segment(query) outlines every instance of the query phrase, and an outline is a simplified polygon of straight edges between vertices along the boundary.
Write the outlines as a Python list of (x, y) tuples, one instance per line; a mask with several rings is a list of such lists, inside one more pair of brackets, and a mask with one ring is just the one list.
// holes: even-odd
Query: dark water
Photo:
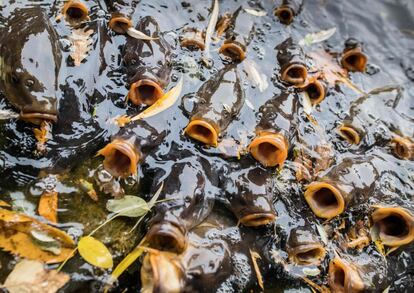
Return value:
[[(311, 114), (323, 130), (326, 140), (333, 148), (333, 167), (344, 161), (369, 160), (376, 172), (375, 178), (353, 170), (344, 176), (351, 182), (372, 183), (369, 190), (387, 191), (399, 198), (392, 201), (413, 211), (414, 181), (414, 165), (412, 161), (397, 159), (384, 141), (390, 134), (386, 131), (397, 129), (412, 139), (414, 131), (414, 1), (305, 1), (301, 12), (290, 26), (281, 25), (272, 14), (275, 4), (271, 1), (220, 1), (220, 14), (235, 11), (240, 5), (267, 12), (267, 16), (254, 16), (255, 34), (247, 50), (246, 60), (237, 65), (247, 102), (222, 135), (222, 139), (231, 145), (240, 144), (244, 149), (254, 137), (258, 110), (269, 99), (284, 92), (296, 92), (280, 82), (275, 47), (289, 37), (300, 41), (306, 34), (335, 27), (337, 32), (327, 41), (304, 47), (305, 54), (325, 49), (334, 52), (342, 53), (344, 41), (350, 37), (360, 40), (368, 57), (367, 73), (350, 73), (349, 78), (356, 87), (366, 94), (375, 90), (379, 100), (388, 87), (395, 88), (399, 96), (392, 101), (392, 107), (371, 100), (365, 107), (370, 123), (365, 126), (367, 134), (360, 146), (353, 146), (343, 141), (336, 133), (336, 129), (349, 113), (349, 108), (362, 94), (344, 83), (329, 86), (326, 99), (314, 108)], [(29, 214), (35, 214), (38, 201), (43, 189), (52, 184), (59, 193), (59, 226), (76, 238), (89, 232), (107, 217), (105, 203), (111, 196), (99, 191), (99, 202), (94, 202), (79, 188), (78, 179), (82, 178), (92, 182), (102, 173), (102, 159), (93, 157), (120, 128), (109, 121), (118, 115), (138, 113), (141, 109), (124, 101), (128, 92), (126, 77), (123, 73), (121, 52), (126, 40), (126, 36), (115, 34), (108, 29), (109, 12), (103, 0), (90, 3), (90, 20), (81, 26), (91, 30), (92, 45), (85, 62), (75, 67), (69, 56), (71, 28), (65, 21), (56, 19), (63, 4), (59, 1), (15, 1), (3, 0), (0, 4), (0, 30), (7, 31), (6, 23), (19, 8), (42, 5), (56, 30), (63, 59), (58, 79), (59, 122), (53, 126), (52, 137), (46, 145), (48, 151), (45, 156), (34, 155), (35, 141), (31, 124), (17, 120), (2, 121), (0, 125), (0, 198)], [(373, 196), (365, 189), (361, 187), (361, 199), (350, 204), (344, 213), (325, 224), (323, 220), (314, 216), (303, 198), (304, 184), (298, 183), (295, 177), (294, 151), (292, 147), (282, 170), (268, 169), (274, 174), (268, 182), (273, 194), (272, 201), (277, 214), (276, 224), (257, 229), (237, 225), (237, 219), (217, 200), (213, 212), (206, 222), (215, 224), (208, 237), (224, 239), (228, 242), (232, 255), (232, 271), (223, 283), (214, 285), (222, 291), (260, 291), (249, 253), (249, 249), (259, 252), (263, 259), (258, 261), (268, 292), (310, 292), (308, 288), (295, 274), (295, 269), (286, 272), (274, 259), (274, 252), (286, 257), (286, 243), (291, 230), (299, 226), (309, 226), (316, 232), (316, 225), (336, 228), (344, 219), (347, 228), (352, 227), (358, 219), (368, 220), (370, 204), (382, 203), (382, 196)], [(172, 48), (172, 71), (170, 89), (182, 76), (185, 82), (181, 96), (190, 96), (221, 69), (230, 63), (217, 53), (220, 43), (212, 43), (213, 68), (209, 69), (202, 65), (200, 52), (180, 48), (179, 36), (184, 25), (207, 27), (212, 5), (210, 1), (185, 2), (179, 1), (140, 1), (132, 17), (135, 24), (144, 16), (151, 15), (159, 22), (160, 28)], [(222, 148), (207, 148), (183, 135), (194, 100), (188, 99), (175, 105), (152, 119), (167, 128), (167, 135), (158, 148), (140, 165), (137, 177), (116, 181), (129, 194), (149, 196), (152, 177), (151, 169), (155, 166), (169, 170), (174, 161), (170, 154), (174, 150), (187, 151), (210, 161), (214, 172), (221, 172), (229, 161), (236, 162), (234, 147), (227, 151)], [(412, 244), (403, 247), (387, 257), (387, 284), (391, 286), (390, 292), (411, 292), (414, 288)], [(140, 233), (126, 234), (135, 222), (119, 218), (99, 233), (97, 237), (106, 243), (118, 261), (135, 246), (147, 229), (145, 224), (140, 226)], [(81, 259), (75, 258), (66, 265), (64, 271), (71, 273), (72, 281), (64, 287), (63, 292), (92, 292), (101, 290), (108, 273), (84, 263)], [(291, 113), (294, 120), (290, 144), (295, 146), (302, 135), (306, 142), (306, 125), (311, 123), (303, 116), (303, 104), (299, 102), (297, 113)], [(121, 279), (114, 292), (120, 292), (128, 287), (129, 292), (140, 289), (138, 262)], [(269, 84), (263, 92), (252, 85), (247, 76), (245, 63), (252, 59)], [(330, 234), (326, 257), (320, 267), (321, 275), (313, 279), (319, 282), (326, 280), (327, 266), (338, 248), (336, 240)], [(16, 262), (9, 254), (1, 253), (0, 281), (3, 281)], [(353, 250), (347, 253), (355, 257), (367, 255), (371, 258), (378, 256), (372, 243), (360, 253)], [(241, 159), (249, 166), (260, 166), (248, 154)], [(0, 109), (13, 109), (2, 95), (0, 102)], [(311, 58), (306, 58), (307, 65), (312, 66)], [(368, 270), (367, 275), (376, 273)]]

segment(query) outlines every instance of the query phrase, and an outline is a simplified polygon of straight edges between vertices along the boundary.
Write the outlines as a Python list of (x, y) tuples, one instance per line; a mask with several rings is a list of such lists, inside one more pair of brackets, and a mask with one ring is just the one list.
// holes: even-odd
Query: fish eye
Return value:
[(29, 88), (33, 87), (35, 83), (33, 79), (27, 79), (25, 82), (25, 86)]
[(15, 84), (17, 84), (21, 81), (20, 80), (16, 74), (12, 74), (11, 77), (11, 82)]

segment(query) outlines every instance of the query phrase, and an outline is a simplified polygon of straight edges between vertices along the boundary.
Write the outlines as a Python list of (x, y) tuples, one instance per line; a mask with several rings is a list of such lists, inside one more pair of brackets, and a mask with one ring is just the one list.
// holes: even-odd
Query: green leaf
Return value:
[(58, 256), (61, 252), (61, 243), (48, 235), (42, 232), (34, 230), (33, 229), (30, 233), (34, 243), (40, 248), (45, 251), (48, 251)]
[(109, 211), (116, 213), (122, 216), (133, 217), (139, 217), (145, 215), (150, 209), (146, 201), (141, 198), (136, 196), (127, 195), (120, 199), (108, 200), (106, 207)]
[(97, 267), (108, 269), (113, 267), (113, 259), (111, 254), (108, 249), (103, 243), (96, 239), (91, 236), (85, 236), (80, 239), (78, 243), (78, 250), (83, 259), (89, 263)]

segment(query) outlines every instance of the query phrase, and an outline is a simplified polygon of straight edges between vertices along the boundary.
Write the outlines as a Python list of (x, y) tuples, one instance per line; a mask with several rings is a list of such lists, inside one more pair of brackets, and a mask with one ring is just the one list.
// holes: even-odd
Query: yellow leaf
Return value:
[(172, 106), (177, 100), (181, 93), (183, 84), (183, 79), (181, 78), (177, 85), (165, 94), (152, 105), (148, 108), (139, 114), (131, 118), (131, 121), (135, 121), (141, 119), (150, 117), (156, 115)]
[[(58, 229), (45, 224), (33, 218), (26, 215), (3, 209), (0, 209), (0, 247), (4, 250), (14, 254), (34, 260), (38, 260), (47, 263), (54, 263), (61, 262), (67, 258), (69, 258), (75, 245), (75, 244), (68, 234)], [(49, 251), (42, 249), (42, 247), (38, 245), (32, 235), (31, 233), (35, 231), (44, 235), (52, 238), (58, 242), (61, 247), (59, 252), (57, 255)]]
[(50, 192), (44, 192), (41, 197), (39, 202), (38, 211), (39, 215), (43, 217), (53, 223), (57, 223), (57, 219), (58, 197), (58, 193), (54, 191)]
[(261, 257), (257, 252), (250, 250), (249, 249), (251, 257), (253, 264), (253, 265), (256, 275), (258, 283), (258, 284), (263, 291), (264, 289), (264, 285), (262, 275), (260, 271), (259, 267), (257, 263), (257, 259), (261, 259)]
[(145, 250), (145, 247), (138, 245), (135, 249), (128, 254), (116, 267), (112, 273), (111, 275), (111, 279), (110, 281), (111, 283), (118, 279), (121, 274), (132, 264), (135, 262), (138, 257), (140, 257)]
[(2, 200), (0, 200), (0, 207), (11, 207), (9, 206), (11, 205), (6, 202)]
[(117, 117), (115, 120), (117, 124), (119, 127), (123, 127), (127, 124), (131, 122), (131, 118), (129, 116), (125, 115), (120, 115), (122, 116)]
[(89, 263), (95, 266), (103, 268), (108, 269), (113, 267), (113, 259), (111, 254), (108, 249), (103, 243), (96, 239), (91, 236), (85, 236), (80, 239), (78, 243), (78, 250), (81, 256)]

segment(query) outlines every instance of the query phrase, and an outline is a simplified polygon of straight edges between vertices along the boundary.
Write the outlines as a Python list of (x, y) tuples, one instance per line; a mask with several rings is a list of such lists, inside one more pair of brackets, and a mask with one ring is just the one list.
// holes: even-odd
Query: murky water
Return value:
[[(207, 27), (212, 6), (211, 1), (140, 1), (132, 16), (134, 24), (149, 14), (157, 20), (166, 40), (172, 48), (172, 69), (170, 89), (182, 76), (184, 80), (181, 98), (173, 107), (147, 120), (159, 129), (165, 129), (167, 134), (155, 151), (147, 155), (139, 167), (137, 176), (111, 181), (110, 188), (115, 193), (141, 195), (147, 199), (152, 195), (153, 176), (161, 169), (168, 174), (180, 154), (188, 153), (209, 161), (211, 173), (231, 178), (230, 162), (247, 169), (261, 166), (248, 154), (237, 160), (237, 147), (245, 149), (254, 137), (261, 106), (273, 97), (298, 91), (281, 83), (275, 47), (289, 37), (300, 41), (309, 33), (336, 28), (335, 34), (325, 42), (303, 47), (306, 56), (325, 50), (341, 53), (346, 39), (352, 37), (362, 42), (368, 60), (367, 73), (349, 73), (349, 79), (355, 87), (343, 82), (329, 85), (327, 97), (313, 109), (311, 115), (323, 131), (325, 140), (333, 147), (331, 168), (318, 176), (330, 176), (331, 169), (343, 162), (369, 161), (375, 170), (375, 176), (369, 172), (350, 170), (341, 177), (345, 181), (360, 182), (357, 199), (352, 199), (345, 212), (327, 223), (313, 214), (303, 197), (304, 184), (296, 181), (293, 145), (320, 144), (308, 137), (310, 121), (306, 117), (302, 100), (297, 101), (297, 111), (288, 113), (291, 124), (289, 136), (290, 150), (282, 170), (269, 169), (268, 189), (272, 191), (272, 202), (277, 215), (276, 224), (258, 228), (238, 226), (236, 218), (225, 208), (224, 191), (219, 192), (212, 212), (205, 222), (213, 226), (206, 236), (196, 228), (192, 233), (199, 233), (211, 240), (220, 239), (227, 243), (231, 254), (231, 270), (224, 280), (213, 286), (220, 292), (260, 291), (248, 249), (258, 252), (262, 258), (258, 263), (264, 279), (265, 292), (311, 292), (293, 268), (285, 270), (275, 255), (286, 261), (287, 242), (292, 229), (305, 225), (317, 235), (317, 226), (324, 224), (330, 232), (344, 221), (348, 230), (360, 219), (367, 221), (371, 205), (385, 203), (390, 197), (375, 194), (393, 194), (391, 202), (413, 210), (414, 182), (414, 162), (395, 157), (386, 141), (390, 136), (389, 129), (401, 131), (404, 135), (413, 138), (414, 131), (414, 1), (331, 1), (305, 1), (301, 12), (289, 27), (280, 23), (273, 14), (274, 1), (220, 1), (220, 15), (234, 12), (239, 6), (267, 12), (265, 16), (254, 16), (255, 34), (247, 49), (246, 59), (237, 66), (246, 101), (221, 135), (219, 148), (207, 148), (182, 134), (197, 100), (196, 91), (231, 62), (218, 53), (221, 42), (212, 42), (211, 51), (214, 66), (210, 69), (202, 65), (200, 52), (179, 47), (179, 36), (185, 26)], [(104, 204), (112, 196), (98, 191), (99, 200), (95, 202), (80, 188), (79, 178), (95, 183), (96, 191), (107, 174), (102, 168), (102, 157), (93, 157), (120, 130), (111, 120), (118, 115), (139, 113), (143, 108), (127, 102), (128, 86), (121, 53), (128, 37), (113, 33), (108, 27), (110, 15), (104, 1), (87, 1), (91, 18), (78, 29), (90, 32), (91, 46), (80, 66), (73, 66), (70, 37), (75, 31), (60, 16), (62, 1), (18, 1), (2, 0), (0, 4), (0, 32), (12, 36), (20, 31), (10, 32), (7, 23), (20, 9), (42, 5), (56, 31), (58, 44), (62, 51), (62, 62), (58, 77), (57, 93), (59, 120), (52, 128), (52, 138), (46, 143), (46, 155), (35, 154), (36, 144), (32, 124), (18, 120), (0, 121), (0, 198), (14, 207), (34, 216), (40, 196), (45, 188), (52, 186), (59, 194), (59, 226), (76, 239), (88, 233), (105, 220), (108, 214)], [(147, 221), (131, 234), (127, 233), (136, 222), (120, 217), (95, 235), (109, 247), (117, 262), (138, 243), (148, 228)], [(386, 287), (392, 283), (390, 292), (409, 292), (414, 290), (413, 259), (413, 244), (402, 247), (387, 258)], [(64, 292), (100, 292), (109, 272), (92, 267), (76, 256), (63, 270), (71, 274), (71, 282), (63, 288)], [(372, 99), (363, 103), (366, 135), (359, 146), (349, 144), (337, 134), (336, 129), (349, 115), (349, 109), (362, 95), (371, 93)], [(139, 261), (121, 277), (113, 292), (132, 291), (140, 289)], [(331, 232), (327, 249), (327, 256), (320, 266), (321, 274), (313, 280), (325, 281), (329, 261), (341, 247)], [(253, 61), (269, 85), (264, 91), (250, 82), (245, 61)], [(0, 256), (0, 281), (4, 281), (17, 260), (3, 251)], [(379, 255), (372, 243), (362, 251), (372, 259)], [(1, 94), (0, 109), (14, 109)], [(388, 92), (392, 88), (393, 99), (387, 100), (382, 95)], [(361, 253), (351, 249), (349, 255), (360, 257)], [(211, 278), (199, 280), (211, 286)], [(307, 57), (308, 68), (316, 61)], [(376, 273), (366, 270), (367, 277)], [(0, 38), (3, 47), (7, 41)]]

